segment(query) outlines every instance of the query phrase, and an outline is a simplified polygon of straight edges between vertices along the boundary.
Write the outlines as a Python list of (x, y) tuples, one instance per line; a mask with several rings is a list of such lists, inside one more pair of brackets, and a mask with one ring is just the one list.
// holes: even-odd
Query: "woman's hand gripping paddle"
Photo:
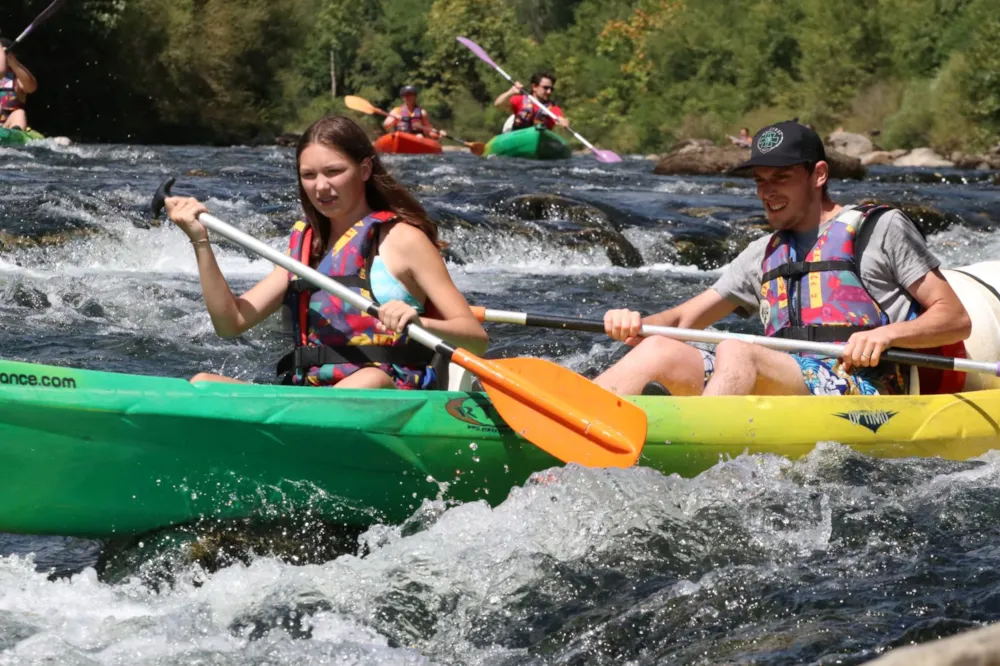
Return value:
[[(390, 114), (376, 107), (366, 100), (357, 96), (345, 96), (345, 105), (350, 109), (369, 115), (379, 115), (389, 117)], [(482, 156), (485, 149), (485, 143), (481, 142), (468, 142), (445, 133), (444, 137), (464, 145), (469, 148), (471, 152), (477, 156)]]
[[(647, 423), (646, 413), (630, 402), (600, 387), (583, 377), (554, 363), (534, 358), (485, 360), (461, 348), (455, 348), (423, 328), (412, 324), (405, 331), (409, 338), (432, 349), (478, 377), (501, 417), (517, 434), (562, 461), (593, 467), (626, 467), (635, 464), (645, 442)], [(378, 308), (373, 302), (326, 276), (208, 214), (201, 214), (198, 219), (206, 228), (278, 265), (372, 316), (377, 316)], [(152, 214), (158, 219), (175, 179), (171, 178), (160, 186), (152, 200)]]
[[(516, 84), (515, 80), (490, 58), (483, 48), (468, 38), (462, 37), (455, 38), (470, 50), (481, 60), (490, 66), (500, 74), (512, 84)], [(597, 148), (572, 128), (565, 128), (570, 132), (593, 153), (598, 160), (605, 163), (612, 163), (621, 162), (622, 158), (611, 150), (602, 150)], [(557, 116), (527, 91), (522, 89), (521, 92), (529, 98), (535, 106), (539, 107), (541, 111), (556, 121)]]

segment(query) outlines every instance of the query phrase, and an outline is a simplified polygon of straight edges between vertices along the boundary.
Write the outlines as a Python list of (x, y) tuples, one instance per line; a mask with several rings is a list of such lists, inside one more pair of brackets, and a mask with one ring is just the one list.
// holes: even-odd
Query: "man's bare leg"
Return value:
[(810, 395), (809, 391), (804, 382), (800, 366), (791, 355), (735, 340), (726, 340), (716, 347), (715, 371), (704, 391), (704, 396), (739, 395)]
[(704, 385), (704, 361), (700, 351), (685, 343), (660, 336), (652, 336), (644, 339), (624, 357), (594, 380), (599, 385), (622, 395), (638, 395), (649, 381), (657, 381), (664, 385), (672, 395), (699, 395)]

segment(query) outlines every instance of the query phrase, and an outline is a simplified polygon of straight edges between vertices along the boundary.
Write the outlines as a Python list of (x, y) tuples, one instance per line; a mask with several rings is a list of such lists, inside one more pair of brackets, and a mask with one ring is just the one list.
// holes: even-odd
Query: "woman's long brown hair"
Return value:
[(310, 255), (313, 266), (320, 260), (329, 243), (332, 226), (328, 218), (320, 213), (310, 201), (298, 176), (301, 154), (310, 144), (320, 144), (344, 153), (359, 165), (366, 159), (370, 159), (372, 170), (371, 176), (366, 183), (365, 194), (369, 208), (375, 212), (390, 211), (396, 214), (402, 221), (418, 228), (440, 249), (446, 246), (439, 239), (437, 227), (429, 218), (425, 209), (411, 194), (388, 173), (363, 129), (349, 118), (342, 116), (327, 116), (312, 124), (300, 138), (296, 153), (296, 173), (298, 181), (300, 201), (306, 218), (313, 230), (313, 238)]

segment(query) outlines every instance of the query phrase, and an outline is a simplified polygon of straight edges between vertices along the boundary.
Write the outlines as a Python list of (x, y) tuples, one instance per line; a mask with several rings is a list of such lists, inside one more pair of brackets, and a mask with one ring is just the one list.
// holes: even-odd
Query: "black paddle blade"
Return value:
[(150, 210), (153, 220), (158, 220), (163, 212), (166, 197), (170, 196), (171, 189), (176, 180), (174, 177), (170, 177), (160, 185), (153, 197), (151, 204)]

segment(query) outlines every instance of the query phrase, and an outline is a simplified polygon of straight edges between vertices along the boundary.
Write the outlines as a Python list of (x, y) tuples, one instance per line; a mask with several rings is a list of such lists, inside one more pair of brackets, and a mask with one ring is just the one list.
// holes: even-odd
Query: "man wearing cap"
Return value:
[(400, 95), (403, 100), (404, 104), (393, 109), (384, 122), (384, 128), (388, 131), (398, 131), (406, 133), (424, 135), (435, 139), (446, 135), (446, 132), (435, 130), (432, 126), (427, 112), (417, 105), (417, 87), (410, 85), (404, 85), (400, 91)]
[[(607, 334), (634, 347), (628, 354), (594, 381), (621, 394), (668, 393), (675, 395), (868, 395), (906, 392), (908, 375), (894, 364), (880, 363), (880, 355), (889, 347), (924, 349), (957, 343), (970, 336), (970, 317), (939, 270), (940, 261), (930, 252), (920, 232), (901, 211), (884, 206), (841, 206), (830, 199), (828, 192), (829, 169), (822, 141), (814, 131), (791, 120), (764, 127), (753, 138), (750, 159), (738, 169), (752, 169), (758, 195), (774, 233), (753, 242), (735, 259), (711, 288), (671, 309), (643, 318), (637, 311), (611, 310), (604, 317)], [(768, 336), (847, 344), (842, 360), (807, 354), (792, 355), (733, 340), (721, 342), (713, 354), (665, 337), (639, 338), (641, 324), (701, 329), (735, 312), (743, 316), (758, 314)]]
[(37, 82), (30, 72), (17, 59), (13, 53), (6, 52), (13, 42), (0, 37), (0, 127), (26, 129), (28, 125), (24, 106), (28, 95), (36, 91), (37, 87)]

